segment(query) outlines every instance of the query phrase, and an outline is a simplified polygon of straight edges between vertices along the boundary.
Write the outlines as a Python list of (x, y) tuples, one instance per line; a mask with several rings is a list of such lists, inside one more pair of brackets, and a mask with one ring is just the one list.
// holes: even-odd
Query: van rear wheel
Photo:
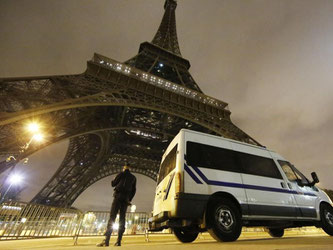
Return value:
[(173, 230), (175, 235), (178, 240), (184, 243), (188, 243), (192, 242), (196, 239), (198, 235), (198, 231), (196, 231), (190, 228), (174, 228)]
[(322, 228), (328, 235), (333, 236), (333, 207), (328, 204), (322, 204), (320, 208), (320, 210), (321, 224)]
[(208, 211), (206, 211), (206, 216), (209, 228), (208, 231), (213, 238), (218, 241), (222, 241), (227, 242), (234, 241), (238, 239), (241, 233), (242, 227), (241, 214), (238, 208), (233, 201), (227, 199), (215, 200), (208, 208)]
[(268, 232), (271, 237), (280, 238), (284, 235), (284, 229), (282, 228), (268, 228)]

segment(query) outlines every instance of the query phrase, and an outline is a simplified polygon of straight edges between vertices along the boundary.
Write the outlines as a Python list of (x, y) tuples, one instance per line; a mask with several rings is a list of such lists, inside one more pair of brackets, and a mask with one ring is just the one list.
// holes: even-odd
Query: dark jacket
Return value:
[(113, 181), (111, 183), (112, 187), (114, 187), (114, 197), (121, 200), (127, 201), (131, 201), (133, 198), (136, 192), (136, 177), (132, 174), (131, 174), (129, 170), (125, 170), (117, 175)]

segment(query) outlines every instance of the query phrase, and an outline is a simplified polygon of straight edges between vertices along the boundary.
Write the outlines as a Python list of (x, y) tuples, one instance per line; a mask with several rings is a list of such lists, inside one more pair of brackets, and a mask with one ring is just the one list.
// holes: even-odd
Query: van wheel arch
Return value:
[(205, 208), (205, 213), (204, 220), (207, 227), (206, 214), (206, 212), (211, 205), (218, 200), (225, 199), (231, 200), (236, 206), (238, 209), (241, 215), (242, 215), (242, 210), (240, 205), (238, 201), (234, 196), (229, 193), (225, 192), (217, 192), (213, 194), (209, 197), (209, 198)]
[(333, 207), (332, 204), (329, 203), (325, 201), (321, 201), (319, 205), (319, 209), (322, 205), (326, 204), (332, 207)]
[(320, 210), (321, 211), (322, 206), (327, 206), (327, 205), (332, 207), (333, 209), (333, 204), (331, 204), (325, 201), (321, 201), (319, 204), (319, 214), (321, 218)]
[(213, 194), (208, 200), (205, 212), (205, 225), (206, 229), (209, 233), (215, 240), (220, 241), (228, 242), (237, 240), (241, 233), (242, 227), (242, 218), (241, 207), (239, 203), (235, 197), (228, 193), (219, 192)]

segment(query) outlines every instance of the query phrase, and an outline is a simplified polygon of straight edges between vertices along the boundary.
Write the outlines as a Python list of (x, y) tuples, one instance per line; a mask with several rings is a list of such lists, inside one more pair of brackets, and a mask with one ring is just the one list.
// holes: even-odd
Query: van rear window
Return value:
[(230, 150), (213, 146), (193, 142), (187, 141), (187, 162), (190, 166), (194, 166), (220, 170), (236, 172), (241, 172), (240, 165), (241, 164), (237, 164), (237, 161), (235, 152)]
[(160, 168), (157, 185), (176, 167), (176, 163), (177, 149), (178, 144), (174, 146), (174, 147), (165, 158), (160, 167)]

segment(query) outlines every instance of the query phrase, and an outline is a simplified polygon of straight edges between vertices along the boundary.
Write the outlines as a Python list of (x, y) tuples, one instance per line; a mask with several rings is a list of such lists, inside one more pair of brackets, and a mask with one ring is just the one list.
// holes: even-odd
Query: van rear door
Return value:
[(174, 178), (176, 170), (177, 156), (177, 143), (169, 152), (164, 158), (161, 164), (158, 179), (158, 183), (156, 188), (154, 205), (153, 214), (154, 216), (164, 211), (172, 211), (174, 208), (174, 193), (175, 191)]

